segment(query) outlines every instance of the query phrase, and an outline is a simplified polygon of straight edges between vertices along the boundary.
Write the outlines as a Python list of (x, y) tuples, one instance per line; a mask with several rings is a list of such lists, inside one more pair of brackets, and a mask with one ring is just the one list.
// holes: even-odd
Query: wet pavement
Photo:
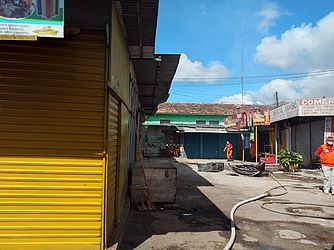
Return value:
[[(183, 249), (188, 250), (205, 249), (223, 249), (229, 239), (230, 232), (229, 215), (231, 208), (237, 203), (243, 200), (258, 195), (271, 188), (279, 185), (270, 176), (260, 177), (237, 176), (226, 167), (224, 171), (216, 173), (212, 172), (199, 172), (196, 163), (205, 163), (210, 161), (178, 159), (177, 168), (178, 173), (176, 202), (172, 204), (156, 204), (156, 210), (140, 212), (133, 205), (127, 221), (121, 249), (134, 249), (174, 250)], [(323, 194), (320, 189), (321, 185), (321, 175), (318, 170), (310, 173), (298, 172), (294, 174), (280, 172), (274, 173), (279, 182), (287, 186), (288, 194), (282, 196), (270, 197), (246, 205), (240, 208), (236, 214), (237, 238), (233, 248), (234, 249), (332, 249), (334, 242), (334, 196)], [(283, 190), (277, 189), (275, 194), (280, 194)], [(160, 159), (155, 159), (158, 164)]]

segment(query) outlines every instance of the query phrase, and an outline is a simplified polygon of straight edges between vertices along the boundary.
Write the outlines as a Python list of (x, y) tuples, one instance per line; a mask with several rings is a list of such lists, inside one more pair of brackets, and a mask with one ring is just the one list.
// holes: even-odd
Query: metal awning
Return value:
[(155, 59), (151, 60), (139, 59), (141, 60), (133, 60), (133, 64), (136, 74), (137, 81), (139, 93), (139, 100), (142, 108), (145, 112), (145, 114), (152, 114), (156, 112), (158, 104), (165, 102), (169, 96), (169, 92), (172, 80), (175, 74), (179, 62), (180, 54), (156, 54)]
[(189, 125), (187, 126), (175, 125), (178, 131), (176, 132), (181, 133), (214, 133), (218, 134), (229, 133), (249, 133), (249, 130), (237, 129), (233, 130), (224, 128), (225, 127), (216, 127), (202, 126), (198, 126), (194, 125), (194, 126)]
[(154, 59), (155, 44), (158, 10), (158, 0), (114, 0), (114, 6), (115, 6), (121, 21), (127, 42), (131, 59), (136, 58)]
[(126, 39), (130, 55), (135, 71), (139, 94), (139, 100), (142, 108), (147, 115), (156, 112), (158, 103), (159, 104), (168, 100), (170, 86), (179, 62), (180, 55), (172, 54), (161, 55), (154, 54), (158, 12), (158, 0), (115, 0), (114, 5), (120, 18), (121, 25), (123, 26), (124, 35)]
[(222, 127), (222, 128), (215, 127), (211, 128), (209, 127), (205, 127), (187, 126), (176, 126), (178, 134), (179, 133), (228, 133), (226, 129)]

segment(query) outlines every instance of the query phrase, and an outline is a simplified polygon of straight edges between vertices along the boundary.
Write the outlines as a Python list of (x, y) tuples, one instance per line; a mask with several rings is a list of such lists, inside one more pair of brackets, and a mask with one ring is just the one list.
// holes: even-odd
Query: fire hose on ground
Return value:
[[(236, 238), (236, 233), (234, 216), (237, 209), (243, 205), (247, 204), (248, 203), (262, 199), (266, 197), (273, 196), (281, 196), (287, 194), (288, 192), (286, 188), (278, 182), (278, 181), (274, 176), (275, 180), (279, 183), (279, 186), (277, 186), (267, 191), (262, 194), (248, 199), (240, 202), (233, 207), (230, 213), (231, 234), (230, 238), (227, 244), (224, 249), (225, 250), (229, 250), (232, 248)], [(281, 188), (282, 188), (286, 191), (280, 194), (272, 194), (271, 191), (278, 189)]]
[(241, 206), (248, 203), (261, 199), (265, 197), (269, 196), (269, 193), (265, 193), (258, 196), (240, 202), (233, 207), (230, 213), (231, 234), (229, 241), (225, 247), (224, 250), (230, 250), (233, 246), (234, 242), (236, 238), (236, 232), (234, 220), (234, 215), (237, 209)]
[[(284, 195), (288, 193), (288, 191), (285, 187), (289, 186), (297, 188), (302, 188), (298, 186), (288, 185), (282, 185), (276, 177), (271, 173), (268, 174), (280, 185), (270, 189), (262, 194), (248, 199), (240, 202), (233, 207), (230, 213), (230, 217), (231, 233), (230, 238), (227, 244), (224, 249), (224, 250), (228, 250), (232, 249), (234, 243), (236, 238), (236, 236), (235, 221), (234, 216), (238, 208), (248, 203), (252, 202), (271, 196), (271, 197), (275, 197)], [(329, 216), (319, 216), (303, 215), (290, 213), (280, 212), (266, 208), (265, 209), (265, 205), (276, 203), (285, 204), (295, 204), (312, 205), (316, 205), (314, 204), (299, 203), (291, 202), (266, 202), (261, 205), (261, 208), (273, 212), (287, 215), (314, 218), (332, 220), (334, 220), (334, 218)], [(273, 190), (279, 189), (282, 188), (285, 190), (283, 193), (277, 194), (272, 193)], [(326, 207), (334, 207), (334, 206), (325, 205), (321, 205), (321, 206)], [(234, 172), (232, 168), (231, 170)]]
[[(262, 199), (269, 196), (280, 196), (284, 195), (288, 193), (287, 189), (283, 186), (273, 174), (269, 173), (269, 175), (280, 185), (267, 191), (262, 194), (248, 199), (240, 202), (233, 207), (230, 213), (230, 217), (231, 233), (230, 238), (227, 244), (224, 249), (225, 250), (229, 250), (232, 248), (236, 238), (236, 233), (235, 224), (234, 215), (237, 209), (243, 205), (244, 205), (248, 203)], [(285, 191), (284, 193), (276, 195), (271, 194), (271, 190), (272, 191), (279, 188), (283, 188)], [(235, 172), (230, 166), (229, 167), (233, 172)]]

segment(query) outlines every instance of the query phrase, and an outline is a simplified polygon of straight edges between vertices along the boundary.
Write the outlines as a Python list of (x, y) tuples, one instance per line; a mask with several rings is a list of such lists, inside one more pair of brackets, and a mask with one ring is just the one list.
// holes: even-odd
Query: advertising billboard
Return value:
[(290, 103), (275, 109), (270, 112), (270, 118), (271, 122), (275, 122), (284, 120), (295, 117), (321, 116), (334, 116), (334, 97), (321, 97), (319, 98), (308, 98), (300, 99), (295, 102)]
[(265, 126), (270, 125), (270, 120), (269, 111), (249, 111), (245, 112), (242, 112), (235, 114), (229, 116), (224, 119), (224, 126), (227, 128), (233, 128), (242, 129), (251, 127), (256, 126), (263, 125)]
[(64, 37), (64, 0), (0, 0), (0, 37), (21, 36), (49, 37), (60, 38)]

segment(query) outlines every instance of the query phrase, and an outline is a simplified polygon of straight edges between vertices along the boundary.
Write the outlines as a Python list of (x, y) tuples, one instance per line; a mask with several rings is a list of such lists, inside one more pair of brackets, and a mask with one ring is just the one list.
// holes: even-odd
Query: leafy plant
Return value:
[(302, 155), (296, 152), (285, 150), (281, 150), (278, 155), (278, 162), (284, 167), (285, 171), (291, 172), (295, 172), (295, 170), (299, 168), (300, 164), (303, 162), (303, 158)]

